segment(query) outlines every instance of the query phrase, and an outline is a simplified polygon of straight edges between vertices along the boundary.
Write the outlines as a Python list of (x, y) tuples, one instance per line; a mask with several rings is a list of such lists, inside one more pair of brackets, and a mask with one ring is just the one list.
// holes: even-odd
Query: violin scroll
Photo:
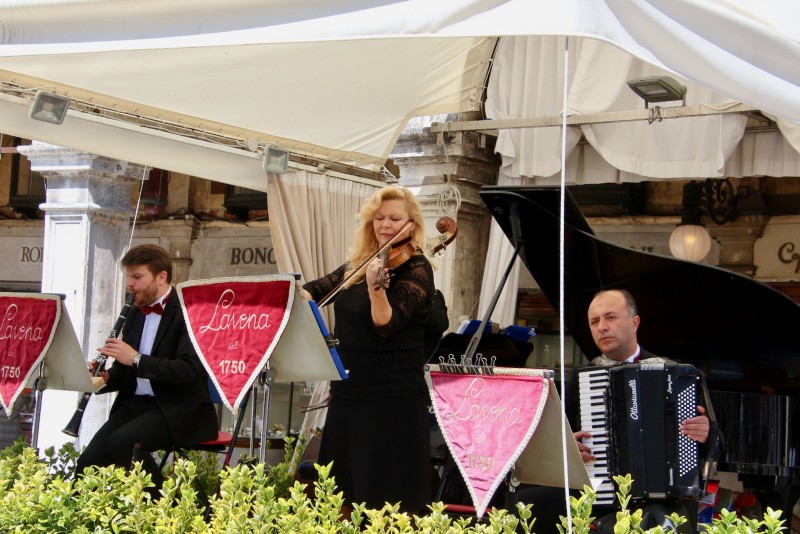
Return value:
[(440, 234), (428, 240), (428, 247), (432, 256), (443, 250), (456, 238), (457, 232), (457, 223), (451, 217), (443, 216), (437, 220), (436, 227)]

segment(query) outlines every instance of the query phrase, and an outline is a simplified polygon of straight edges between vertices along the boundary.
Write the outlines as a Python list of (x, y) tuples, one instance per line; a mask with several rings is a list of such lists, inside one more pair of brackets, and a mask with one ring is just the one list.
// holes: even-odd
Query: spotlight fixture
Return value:
[(681, 212), (681, 222), (673, 231), (669, 240), (670, 251), (674, 257), (691, 261), (701, 261), (710, 253), (711, 243), (711, 237), (708, 231), (701, 221), (702, 212), (704, 207), (710, 217), (716, 224), (721, 225), (736, 219), (737, 197), (730, 179), (707, 179), (703, 182), (697, 181), (691, 181), (684, 185)]
[(687, 87), (669, 76), (653, 76), (629, 80), (627, 83), (630, 88), (645, 101), (645, 108), (649, 108), (649, 103), (682, 100), (684, 106), (686, 103), (686, 97)]
[(265, 172), (283, 173), (287, 173), (289, 158), (289, 152), (278, 148), (274, 146), (269, 145), (265, 148), (265, 152), (262, 164)]
[(29, 115), (32, 119), (53, 124), (59, 125), (63, 122), (69, 108), (71, 100), (66, 97), (43, 91), (38, 91), (36, 94), (29, 112)]

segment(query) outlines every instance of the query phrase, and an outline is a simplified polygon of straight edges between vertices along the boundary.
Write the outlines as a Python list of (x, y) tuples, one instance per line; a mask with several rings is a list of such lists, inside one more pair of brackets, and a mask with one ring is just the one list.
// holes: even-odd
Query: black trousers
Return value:
[(158, 406), (156, 399), (151, 396), (134, 396), (127, 400), (113, 412), (107, 422), (99, 429), (77, 461), (76, 474), (81, 475), (87, 466), (105, 467), (113, 465), (130, 469), (135, 444), (139, 442), (143, 453), (140, 458), (144, 470), (150, 474), (156, 488), (150, 492), (156, 498), (164, 479), (150, 452), (167, 449), (175, 443), (169, 431), (166, 418)]
[[(559, 516), (566, 516), (566, 502), (563, 488), (544, 486), (522, 486), (516, 491), (507, 493), (506, 505), (509, 510), (514, 511), (517, 502), (532, 505), (531, 511), (536, 520), (533, 530), (538, 534), (559, 534), (557, 526), (561, 524)], [(630, 506), (631, 510), (643, 509), (642, 528), (647, 529), (660, 525), (666, 529), (671, 523), (665, 519), (669, 514), (676, 512), (687, 518), (687, 522), (677, 529), (679, 534), (693, 534), (697, 532), (696, 528), (698, 504), (696, 500), (684, 500), (680, 501), (633, 501)], [(613, 534), (613, 528), (616, 522), (616, 510), (611, 507), (595, 507), (591, 514), (597, 518), (594, 523), (599, 534)], [(572, 490), (569, 495), (579, 497), (580, 492)]]
[[(532, 513), (535, 518), (534, 531), (538, 534), (559, 534), (560, 516), (566, 516), (565, 492), (563, 488), (547, 486), (535, 486), (523, 485), (513, 492), (508, 492), (506, 498), (506, 508), (513, 513), (516, 509), (516, 503), (530, 504)], [(570, 496), (578, 496), (579, 492), (571, 491)]]

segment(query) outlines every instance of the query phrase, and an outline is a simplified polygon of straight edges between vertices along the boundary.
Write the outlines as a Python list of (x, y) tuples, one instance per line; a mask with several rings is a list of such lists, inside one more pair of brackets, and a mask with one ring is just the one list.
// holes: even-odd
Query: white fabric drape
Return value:
[(800, 176), (800, 154), (797, 150), (800, 146), (800, 138), (796, 139), (797, 145), (793, 146), (782, 128), (781, 131), (755, 132), (745, 134), (733, 153), (726, 162), (725, 175), (729, 177), (745, 177), (749, 176), (794, 177)]
[(800, 152), (800, 124), (772, 116), (769, 117), (774, 120), (775, 120), (785, 140), (798, 152)]
[[(268, 205), (272, 238), (279, 272), (290, 273), (301, 273), (303, 281), (313, 280), (332, 271), (344, 262), (352, 237), (356, 221), (355, 217), (365, 199), (375, 191), (376, 186), (306, 171), (298, 171), (285, 174), (268, 173)], [(301, 435), (310, 438), (309, 431), (323, 426), (327, 410), (319, 409), (307, 412), (301, 427)], [(327, 396), (328, 382), (320, 381), (314, 385), (310, 405), (314, 406), (323, 402)], [(322, 309), (322, 313), (331, 332), (334, 327), (332, 310)]]
[[(486, 116), (493, 119), (560, 115), (564, 75), (563, 57), (567, 39), (558, 36), (505, 37), (499, 41), (487, 90)], [(523, 185), (530, 182), (525, 176), (557, 176), (561, 166), (561, 132), (559, 126), (530, 129), (507, 129), (499, 131), (495, 150), (501, 155), (502, 161), (497, 185)], [(513, 254), (512, 246), (498, 225), (493, 220), (491, 228), (478, 310), (478, 319), (485, 315)], [(493, 322), (505, 326), (514, 323), (519, 270), (521, 262), (517, 260), (511, 271), (491, 316)], [(567, 151), (571, 153), (581, 137), (580, 129), (570, 127), (567, 132)], [(570, 38), (570, 50), (580, 49), (582, 39)]]
[[(563, 91), (563, 62), (559, 60), (564, 55), (565, 38), (556, 36), (536, 36), (503, 38), (499, 41), (487, 90), (486, 116), (490, 119), (548, 116), (556, 116), (561, 114), (561, 95)], [(501, 174), (509, 176), (550, 176), (560, 171), (561, 136), (560, 127), (545, 127), (524, 129), (504, 129), (499, 131), (495, 150), (502, 156)], [(582, 134), (578, 128), (568, 128), (567, 151), (571, 152)], [(570, 38), (570, 51), (580, 47), (582, 39)]]
[(300, 272), (304, 280), (312, 280), (333, 270), (344, 262), (356, 222), (356, 215), (363, 201), (374, 192), (376, 186), (307, 171), (298, 171), (284, 174), (269, 173), (267, 182), (268, 202), (273, 241), (275, 245), (277, 266), (281, 272)]
[[(583, 125), (579, 128), (567, 128), (567, 153), (571, 154), (582, 133), (597, 153), (615, 169), (652, 179), (700, 176), (715, 177), (724, 175), (725, 163), (744, 133), (746, 117), (739, 115), (713, 115), (675, 120), (666, 119), (649, 124), (645, 121), (608, 124)], [(564, 37), (557, 36), (501, 38), (489, 83), (486, 110), (488, 118), (556, 116), (561, 115)], [(643, 107), (643, 102), (621, 80), (660, 75), (675, 75), (646, 63), (607, 43), (590, 39), (570, 38), (570, 51), (575, 67), (569, 75), (570, 82), (568, 104), (570, 114), (622, 111)], [(503, 130), (499, 132), (496, 150), (502, 157), (501, 174), (536, 178), (556, 175), (560, 169), (560, 127)], [(730, 100), (699, 85), (679, 79), (687, 88), (687, 105), (706, 105), (710, 107), (723, 107), (730, 104)], [(578, 183), (600, 183), (596, 176), (572, 175)], [(668, 117), (670, 107), (681, 103), (662, 103), (662, 116)]]
[[(800, 126), (784, 120), (780, 121), (781, 130), (787, 132), (786, 140), (764, 134), (743, 138), (747, 117), (732, 114), (653, 121), (585, 125), (567, 130), (567, 183), (608, 183), (650, 180), (753, 175), (796, 176), (800, 156), (791, 146), (800, 146)], [(562, 36), (505, 37), (500, 39), (488, 87), (486, 111), (488, 117), (499, 119), (560, 115), (563, 72), (563, 51), (566, 38)], [(576, 66), (569, 74), (568, 113), (573, 114), (630, 110), (643, 106), (643, 101), (619, 81), (648, 76), (671, 75), (687, 86), (687, 105), (722, 107), (731, 104), (729, 99), (640, 60), (605, 42), (589, 39), (569, 38), (570, 62)], [(499, 131), (496, 149), (503, 157), (497, 183), (503, 185), (560, 184), (560, 128), (549, 127)], [(484, 315), (512, 253), (511, 243), (494, 224), (490, 236), (478, 317)], [(492, 321), (511, 325), (515, 317), (518, 265), (511, 275), (493, 313)], [(662, 116), (669, 117), (668, 106), (681, 105), (676, 102), (662, 104)], [(588, 143), (579, 143), (581, 130)]]
[[(713, 177), (724, 176), (725, 161), (742, 137), (747, 120), (744, 115), (730, 114), (656, 121), (649, 125), (646, 121), (585, 125), (581, 126), (585, 138), (609, 164), (620, 170), (653, 179), (694, 176)], [(569, 95), (569, 107), (577, 113), (595, 113), (636, 109), (643, 106), (642, 100), (622, 82), (632, 79), (673, 74), (636, 59), (620, 49), (599, 41), (587, 40), (576, 55), (578, 63)], [(732, 101), (697, 84), (678, 78), (679, 83), (687, 86), (686, 105), (704, 105), (714, 108), (723, 108)], [(669, 106), (681, 105), (681, 101), (661, 104), (663, 118), (669, 116)]]

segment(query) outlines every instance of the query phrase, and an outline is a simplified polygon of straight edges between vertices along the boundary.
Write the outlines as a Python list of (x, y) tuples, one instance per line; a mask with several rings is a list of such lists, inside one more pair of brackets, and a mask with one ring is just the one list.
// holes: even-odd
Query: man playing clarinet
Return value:
[[(217, 437), (217, 418), (208, 390), (208, 376), (191, 342), (176, 292), (172, 286), (172, 261), (167, 251), (160, 246), (148, 244), (132, 248), (119, 262), (125, 273), (127, 290), (134, 295), (134, 305), (129, 311), (120, 339), (108, 338), (98, 352), (103, 356), (114, 359), (113, 365), (99, 374), (106, 383), (99, 393), (118, 391), (107, 422), (99, 429), (77, 461), (77, 474), (81, 475), (88, 466), (119, 466), (127, 468), (131, 465), (134, 449), (141, 448), (139, 458), (145, 471), (150, 474), (155, 487), (150, 489), (150, 496), (157, 497), (164, 478), (150, 452), (169, 449), (172, 445), (190, 445)], [(98, 364), (95, 360), (90, 363), (90, 371)]]

